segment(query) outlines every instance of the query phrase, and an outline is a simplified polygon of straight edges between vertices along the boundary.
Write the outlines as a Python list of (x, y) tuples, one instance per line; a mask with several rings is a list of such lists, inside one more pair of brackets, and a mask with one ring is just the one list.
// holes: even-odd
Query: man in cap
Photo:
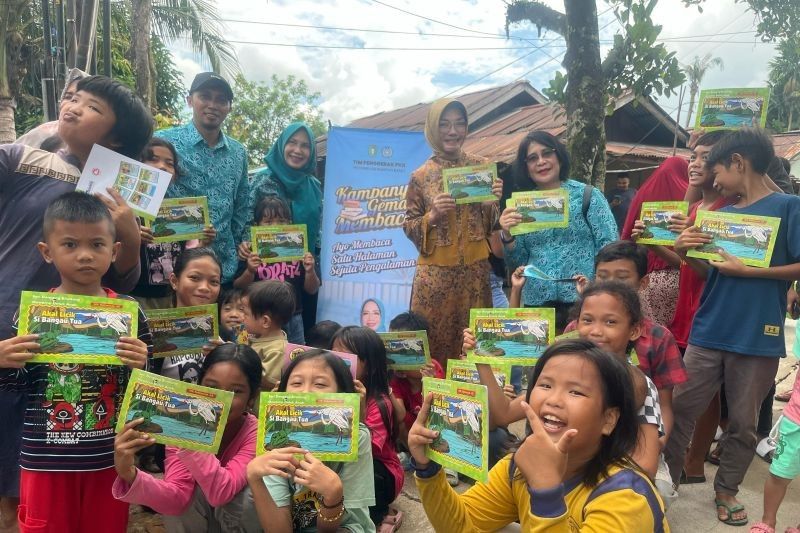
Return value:
[(251, 215), (248, 202), (249, 186), (247, 171), (248, 160), (245, 146), (221, 132), (222, 124), (231, 110), (233, 91), (226, 80), (214, 72), (204, 72), (197, 75), (191, 85), (187, 102), (193, 113), (193, 119), (187, 124), (160, 131), (156, 135), (173, 143), (178, 153), (180, 178), (171, 184), (166, 197), (207, 196), (212, 224), (217, 231), (213, 247), (222, 265), (222, 283), (231, 284), (237, 267), (237, 246), (244, 240), (249, 240), (244, 234)]

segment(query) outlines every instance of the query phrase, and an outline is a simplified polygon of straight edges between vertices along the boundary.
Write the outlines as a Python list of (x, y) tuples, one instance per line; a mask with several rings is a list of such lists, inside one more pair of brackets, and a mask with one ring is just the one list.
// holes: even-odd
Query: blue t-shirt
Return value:
[[(713, 267), (709, 274), (692, 327), (688, 343), (707, 348), (722, 350), (745, 355), (775, 357), (785, 356), (784, 324), (786, 312), (788, 281), (759, 278), (746, 278), (726, 276)], [(724, 207), (719, 211), (740, 214), (780, 217), (781, 221), (770, 265), (774, 267), (800, 262), (800, 197), (779, 193), (773, 193), (745, 208)]]

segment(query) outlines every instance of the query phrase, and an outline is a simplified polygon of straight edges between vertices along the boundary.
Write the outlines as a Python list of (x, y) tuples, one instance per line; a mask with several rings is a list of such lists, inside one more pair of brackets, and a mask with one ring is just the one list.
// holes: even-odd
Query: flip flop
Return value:
[(750, 533), (775, 533), (775, 529), (762, 522), (755, 523), (750, 529)]
[(705, 475), (693, 476), (687, 475), (685, 471), (682, 471), (680, 478), (680, 484), (696, 484), (705, 483), (706, 479)]
[(794, 527), (790, 527), (785, 530), (785, 533), (800, 533), (800, 527), (796, 528)]
[(782, 402), (787, 402), (790, 400), (792, 393), (792, 389), (779, 393), (774, 396), (774, 400)]
[(396, 509), (390, 508), (389, 513), (384, 518), (378, 529), (378, 533), (394, 533), (399, 529), (402, 524), (403, 519), (403, 515), (402, 511)]
[[(731, 506), (720, 500), (715, 498), (715, 502), (717, 513), (717, 517), (719, 521), (732, 526), (744, 526), (749, 522), (747, 517), (739, 519), (733, 519), (734, 514), (745, 510), (744, 506), (740, 504), (736, 504)], [(720, 518), (719, 508), (722, 507), (727, 511), (728, 518), (724, 520)]]

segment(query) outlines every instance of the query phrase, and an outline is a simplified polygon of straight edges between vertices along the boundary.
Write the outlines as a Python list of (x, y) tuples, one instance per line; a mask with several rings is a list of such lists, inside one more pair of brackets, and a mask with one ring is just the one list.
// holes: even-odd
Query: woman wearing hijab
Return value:
[[(444, 364), (448, 358), (457, 358), (461, 350), (463, 328), (467, 327), (470, 308), (491, 307), (492, 302), (489, 279), (489, 242), (501, 250), (495, 227), (498, 217), (497, 201), (456, 205), (452, 196), (443, 192), (442, 171), (447, 168), (456, 168), (486, 163), (483, 158), (464, 153), (462, 147), (467, 135), (468, 126), (466, 107), (454, 99), (440, 99), (431, 104), (425, 126), (425, 136), (434, 153), (423, 165), (412, 173), (406, 196), (407, 207), (403, 230), (419, 251), (412, 295), (411, 310), (425, 317), (430, 324), (429, 335), (431, 354)], [(503, 183), (495, 181), (493, 191), (499, 199)]]
[[(622, 229), (621, 238), (625, 240), (631, 240), (631, 233), (636, 220), (640, 217), (642, 202), (671, 201), (683, 201), (688, 187), (688, 163), (684, 158), (675, 156), (667, 159), (659, 166), (640, 188), (632, 202)], [(655, 322), (665, 326), (670, 324), (674, 315), (678, 294), (680, 271), (652, 251), (648, 250), (648, 284), (640, 293), (642, 300), (643, 311)]]

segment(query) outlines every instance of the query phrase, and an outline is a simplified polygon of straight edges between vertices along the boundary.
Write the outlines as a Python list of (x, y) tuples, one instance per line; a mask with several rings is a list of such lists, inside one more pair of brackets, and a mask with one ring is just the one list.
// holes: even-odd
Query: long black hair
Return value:
[(222, 271), (221, 264), (215, 252), (211, 248), (205, 247), (201, 247), (199, 248), (194, 248), (184, 249), (177, 257), (173, 271), (173, 272), (177, 279), (192, 261), (205, 257), (210, 257)]
[(519, 145), (515, 159), (512, 165), (512, 178), (503, 181), (503, 201), (507, 200), (513, 192), (536, 190), (537, 186), (531, 178), (527, 167), (527, 155), (530, 144), (537, 143), (554, 150), (560, 166), (559, 180), (563, 182), (569, 178), (570, 164), (568, 153), (565, 145), (553, 135), (543, 130), (535, 130), (527, 134), (522, 140)]
[[(633, 384), (625, 362), (599, 348), (590, 341), (578, 339), (567, 339), (555, 343), (548, 347), (539, 359), (531, 374), (526, 399), (528, 403), (538, 379), (547, 363), (551, 358), (564, 355), (577, 356), (593, 364), (596, 368), (600, 377), (600, 385), (602, 389), (603, 409), (616, 408), (619, 412), (619, 417), (615, 426), (609, 435), (602, 437), (602, 441), (597, 453), (585, 466), (583, 473), (583, 482), (590, 487), (596, 486), (601, 477), (608, 476), (608, 468), (615, 464), (635, 466), (630, 456), (636, 446), (638, 434), (638, 423)], [(530, 433), (531, 429), (528, 425), (526, 432)]]
[(283, 373), (277, 390), (281, 392), (286, 392), (288, 380), (296, 366), (302, 362), (317, 359), (322, 359), (332, 371), (337, 385), (337, 392), (344, 393), (351, 393), (355, 392), (353, 379), (349, 369), (342, 359), (327, 350), (321, 349), (311, 349), (300, 354), (292, 360)]
[(259, 355), (249, 346), (238, 344), (227, 343), (219, 345), (215, 348), (205, 357), (200, 370), (198, 382), (201, 382), (207, 371), (216, 364), (226, 362), (232, 362), (238, 365), (240, 369), (247, 379), (250, 390), (250, 398), (256, 397), (259, 392), (262, 374), (263, 371)]

